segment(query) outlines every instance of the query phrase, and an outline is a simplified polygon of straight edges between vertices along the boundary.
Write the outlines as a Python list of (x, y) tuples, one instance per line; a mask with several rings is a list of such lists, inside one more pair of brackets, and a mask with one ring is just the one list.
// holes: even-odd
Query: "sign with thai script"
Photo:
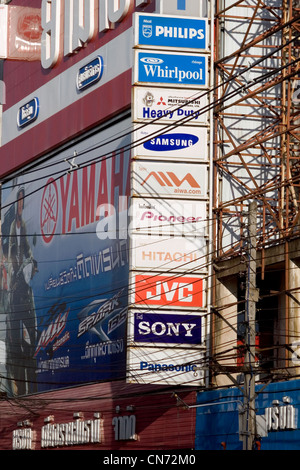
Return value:
[(34, 431), (29, 427), (24, 427), (26, 428), (21, 428), (13, 430), (12, 445), (12, 449), (15, 450), (33, 450), (34, 448)]
[(101, 433), (101, 419), (97, 418), (87, 420), (79, 419), (66, 423), (48, 423), (43, 426), (41, 432), (41, 448), (47, 448), (71, 446), (93, 443), (100, 443), (102, 438)]
[(96, 83), (101, 79), (103, 72), (103, 59), (101, 56), (97, 56), (96, 58), (84, 66), (80, 68), (80, 69), (77, 75), (76, 85), (78, 90), (82, 90)]
[[(108, 127), (96, 135), (77, 143), (76, 147), (60, 151), (53, 159), (48, 160), (46, 168), (42, 165), (36, 166), (34, 176), (23, 175), (3, 185), (2, 228), (2, 240), (3, 254), (8, 263), (11, 289), (9, 315), (0, 324), (6, 334), (7, 356), (6, 368), (18, 388), (10, 393), (21, 395), (55, 389), (64, 386), (100, 380), (112, 380), (120, 373), (123, 377), (126, 366), (126, 319), (128, 303), (127, 295), (129, 270), (128, 247), (128, 237), (122, 238), (117, 224), (116, 237), (106, 231), (107, 212), (114, 211), (119, 225), (122, 216), (127, 230), (130, 174), (130, 151), (124, 149), (130, 145), (130, 137), (111, 140), (113, 135), (123, 135), (130, 124), (129, 119)], [(99, 160), (98, 138), (109, 143), (102, 150), (109, 157)], [(21, 235), (18, 234), (16, 226), (20, 217), (22, 221)], [(52, 178), (50, 167), (58, 172), (59, 178)], [(21, 245), (23, 256), (19, 258), (18, 241)], [(24, 204), (16, 204), (20, 197), (24, 198)], [(103, 222), (103, 230), (97, 225)], [(75, 149), (79, 153), (74, 157)]]
[(18, 112), (17, 119), (17, 124), (19, 128), (21, 128), (31, 123), (37, 119), (39, 112), (39, 102), (38, 98), (35, 97), (27, 103), (20, 107)]

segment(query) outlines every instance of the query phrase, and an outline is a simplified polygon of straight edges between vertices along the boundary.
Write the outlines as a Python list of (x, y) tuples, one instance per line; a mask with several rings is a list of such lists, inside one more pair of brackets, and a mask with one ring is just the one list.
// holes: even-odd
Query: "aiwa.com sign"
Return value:
[(203, 87), (208, 86), (207, 75), (207, 57), (203, 55), (184, 54), (176, 53), (161, 53), (142, 51), (137, 51), (136, 56), (135, 75), (134, 80), (136, 84), (150, 83), (155, 84), (164, 84), (176, 86)]

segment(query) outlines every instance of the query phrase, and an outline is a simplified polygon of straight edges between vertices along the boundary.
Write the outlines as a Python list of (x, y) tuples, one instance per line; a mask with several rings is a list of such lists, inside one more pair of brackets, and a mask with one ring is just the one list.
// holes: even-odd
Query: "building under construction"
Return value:
[[(126, 0), (108, 3), (87, 0), (76, 6), (72, 1), (11, 0), (0, 2), (7, 47), (0, 51), (3, 88), (0, 150), (2, 255), (0, 448), (5, 449), (217, 450), (226, 449), (299, 449), (299, 439), (300, 281), (300, 197), (299, 148), (300, 74), (300, 0), (155, 0)], [(123, 234), (130, 224), (130, 239)], [(129, 200), (133, 209), (128, 219)], [(20, 252), (26, 261), (19, 264)]]

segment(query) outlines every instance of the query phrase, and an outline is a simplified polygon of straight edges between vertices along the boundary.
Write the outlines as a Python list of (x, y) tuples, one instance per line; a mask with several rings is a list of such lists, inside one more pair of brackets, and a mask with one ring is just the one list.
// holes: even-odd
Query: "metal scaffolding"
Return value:
[[(214, 161), (214, 245), (216, 276), (226, 286), (225, 276), (229, 273), (228, 268), (236, 258), (235, 275), (246, 273), (241, 260), (246, 259), (248, 234), (247, 209), (253, 201), (257, 204), (256, 246), (260, 280), (265, 280), (265, 271), (276, 248), (277, 263), (280, 254), (280, 273), (281, 291), (278, 295), (277, 333), (273, 325), (273, 343), (270, 347), (274, 367), (294, 375), (300, 374), (299, 361), (295, 365), (292, 360), (293, 346), (300, 343), (300, 319), (298, 313), (300, 301), (299, 268), (300, 251), (298, 245), (300, 233), (300, 166), (299, 162), (300, 116), (300, 0), (215, 0), (215, 68), (213, 149)], [(235, 364), (233, 350), (236, 339), (234, 315), (237, 315), (237, 304), (227, 305), (221, 305), (222, 322), (216, 318), (212, 325), (213, 347), (212, 356), (221, 352), (225, 337), (220, 331), (225, 328), (226, 316), (232, 319), (227, 359), (222, 365)], [(213, 305), (219, 307), (216, 290), (213, 294)], [(238, 296), (231, 285), (230, 295), (238, 301)], [(220, 273), (220, 267), (227, 265), (227, 269)]]
[(299, 169), (300, 107), (299, 69), (300, 65), (299, 51), (300, 43), (300, 0), (294, 0), (249, 0), (231, 1), (217, 0), (215, 19), (215, 97), (214, 130), (215, 186), (214, 203), (216, 222), (216, 248), (217, 258), (230, 257), (243, 251), (244, 211), (250, 201), (256, 200), (258, 204), (258, 249), (263, 249), (276, 243), (288, 240), (300, 234), (299, 215), (299, 200), (300, 177)]

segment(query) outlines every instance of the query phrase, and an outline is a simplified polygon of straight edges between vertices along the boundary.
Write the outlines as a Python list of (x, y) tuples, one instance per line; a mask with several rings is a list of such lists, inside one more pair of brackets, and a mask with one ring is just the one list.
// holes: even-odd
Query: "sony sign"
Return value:
[(202, 320), (200, 315), (192, 315), (168, 313), (152, 313), (140, 311), (134, 315), (134, 342), (151, 343), (184, 344), (201, 345), (202, 341), (201, 334)]

